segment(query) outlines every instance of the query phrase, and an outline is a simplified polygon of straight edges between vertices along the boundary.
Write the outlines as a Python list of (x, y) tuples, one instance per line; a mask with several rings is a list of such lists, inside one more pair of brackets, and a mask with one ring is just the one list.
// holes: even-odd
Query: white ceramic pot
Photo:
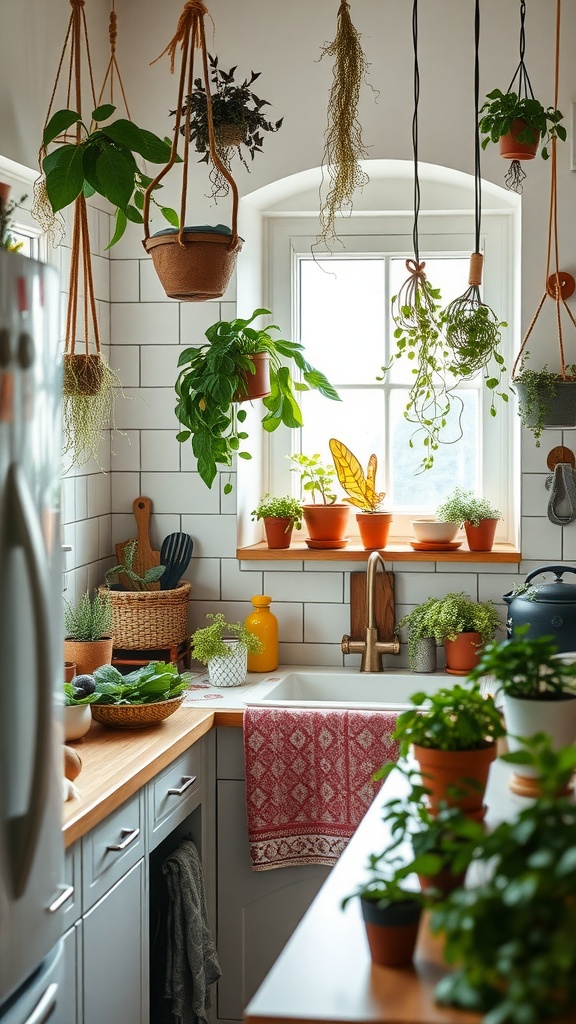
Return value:
[(64, 730), (64, 737), (66, 742), (76, 740), (82, 738), (90, 729), (92, 721), (91, 705), (67, 705), (63, 707)]
[(453, 542), (460, 527), (460, 523), (420, 520), (411, 522), (413, 532), (417, 541), (423, 543), (449, 543)]
[(247, 649), (236, 640), (224, 640), (225, 645), (229, 648), (229, 654), (214, 657), (208, 661), (208, 672), (210, 685), (216, 687), (226, 687), (242, 685), (246, 681), (247, 669)]
[[(503, 695), (503, 710), (508, 736), (508, 745), (511, 752), (519, 751), (523, 745), (516, 737), (530, 737), (539, 732), (544, 732), (551, 737), (554, 749), (573, 744), (576, 740), (576, 697), (570, 696), (561, 700), (534, 700)], [(514, 765), (515, 774), (533, 778), (537, 772), (530, 766)]]

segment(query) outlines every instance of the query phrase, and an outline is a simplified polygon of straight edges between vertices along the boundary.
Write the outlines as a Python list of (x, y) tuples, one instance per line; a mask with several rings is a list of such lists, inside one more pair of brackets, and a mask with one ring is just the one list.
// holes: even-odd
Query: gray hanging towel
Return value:
[(216, 949), (209, 929), (206, 910), (203, 873), (200, 860), (195, 844), (186, 838), (171, 855), (163, 862), (162, 869), (166, 877), (169, 900), (168, 910), (165, 997), (171, 1001), (171, 1009), (175, 1024), (207, 1024), (207, 1012), (210, 1007), (210, 988), (221, 976)]
[(570, 463), (559, 463), (555, 466), (553, 474), (547, 477), (545, 485), (550, 492), (547, 514), (550, 521), (558, 525), (563, 526), (570, 524), (576, 519), (576, 478), (574, 469)]

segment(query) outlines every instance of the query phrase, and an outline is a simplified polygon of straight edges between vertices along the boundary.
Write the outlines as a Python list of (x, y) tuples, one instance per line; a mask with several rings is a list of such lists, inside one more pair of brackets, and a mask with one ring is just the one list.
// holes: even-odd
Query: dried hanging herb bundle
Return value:
[(361, 127), (357, 114), (361, 83), (365, 78), (369, 66), (360, 44), (360, 37), (351, 20), (348, 0), (341, 0), (337, 20), (337, 32), (333, 42), (323, 47), (320, 60), (325, 55), (335, 57), (333, 72), (333, 81), (328, 102), (327, 125), (324, 137), (325, 143), (322, 165), (329, 177), (330, 187), (325, 199), (320, 204), (320, 218), (321, 230), (316, 243), (334, 242), (337, 238), (335, 224), (336, 212), (345, 209), (351, 210), (354, 191), (364, 186), (369, 180), (358, 161), (368, 155), (362, 139)]
[(99, 446), (103, 431), (114, 427), (113, 414), (116, 389), (122, 389), (121, 381), (102, 356), (99, 356), (99, 366), (101, 377), (97, 390), (92, 393), (85, 393), (83, 381), (77, 380), (75, 389), (70, 378), (71, 370), (69, 365), (67, 372), (67, 385), (64, 389), (62, 401), (63, 431), (63, 457), (69, 461), (70, 466), (83, 466), (91, 459), (99, 464)]

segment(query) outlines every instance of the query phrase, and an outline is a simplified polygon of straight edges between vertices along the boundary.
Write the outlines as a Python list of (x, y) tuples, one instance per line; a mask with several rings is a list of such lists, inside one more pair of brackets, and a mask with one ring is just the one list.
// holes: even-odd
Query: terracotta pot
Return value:
[(467, 816), (482, 819), (485, 813), (483, 801), (491, 763), (497, 757), (496, 744), (492, 743), (479, 749), (459, 751), (445, 751), (414, 745), (414, 755), (419, 764), (424, 784), (430, 791), (429, 799), (431, 813), (437, 813), (440, 802), (460, 808)]
[(372, 961), (374, 964), (393, 967), (406, 966), (412, 962), (416, 944), (422, 911), (419, 904), (410, 900), (391, 904), (383, 908), (378, 907), (375, 902), (361, 897), (362, 913)]
[(463, 887), (466, 876), (466, 871), (455, 874), (448, 869), (444, 869), (434, 875), (430, 876), (418, 875), (419, 882), (422, 892), (431, 889), (436, 889), (441, 896), (446, 896), (456, 889)]
[(71, 682), (74, 677), (77, 673), (77, 668), (75, 662), (65, 661), (64, 664), (64, 682), (68, 683)]
[(76, 663), (76, 674), (92, 674), (94, 670), (106, 664), (110, 664), (112, 660), (113, 642), (112, 637), (104, 637), (94, 641), (79, 641), (66, 638), (64, 642), (64, 661)]
[(349, 519), (349, 506), (343, 503), (337, 503), (329, 505), (319, 504), (303, 505), (303, 517), (308, 530), (310, 546), (314, 547), (316, 543), (320, 546), (328, 545), (332, 547), (344, 547), (348, 542), (346, 535)]
[(369, 550), (380, 549), (384, 549), (387, 543), (391, 524), (393, 517), (391, 513), (381, 512), (360, 512), (356, 514), (356, 519), (364, 548)]
[(498, 519), (482, 519), (477, 527), (468, 522), (464, 523), (467, 541), (470, 551), (488, 551), (492, 550)]
[(267, 543), (270, 549), (285, 549), (289, 547), (293, 530), (293, 520), (288, 517), (263, 517)]
[(232, 400), (235, 402), (242, 402), (264, 397), (270, 394), (269, 353), (268, 352), (257, 353), (249, 357), (253, 362), (255, 369), (255, 373), (247, 373), (242, 383), (234, 394)]
[(540, 132), (535, 133), (536, 137), (533, 143), (518, 142), (517, 135), (526, 128), (526, 123), (520, 119), (516, 119), (512, 124), (510, 133), (500, 138), (499, 143), (499, 147), (500, 155), (506, 159), (513, 160), (526, 160), (533, 159), (537, 153), (540, 140)]
[(8, 201), (11, 189), (11, 186), (5, 183), (0, 182), (0, 200), (4, 206)]
[(475, 632), (463, 632), (457, 636), (455, 640), (445, 639), (444, 644), (446, 663), (446, 672), (455, 675), (467, 675), (478, 663), (482, 642), (481, 634)]

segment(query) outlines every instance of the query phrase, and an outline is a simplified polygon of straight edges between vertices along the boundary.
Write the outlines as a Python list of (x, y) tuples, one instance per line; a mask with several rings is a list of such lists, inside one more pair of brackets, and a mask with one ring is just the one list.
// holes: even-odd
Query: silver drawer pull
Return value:
[(56, 1007), (56, 1003), (58, 990), (58, 983), (51, 983), (43, 994), (40, 1000), (30, 1015), (23, 1024), (44, 1024), (51, 1018)]
[(183, 776), (183, 785), (179, 788), (169, 788), (167, 792), (169, 795), (173, 795), (180, 796), (197, 780), (197, 776)]
[(65, 888), (48, 908), (48, 912), (55, 912), (74, 895), (74, 886), (70, 886)]
[(119, 844), (109, 845), (105, 848), (110, 852), (117, 852), (125, 849), (135, 840), (136, 840), (140, 833), (140, 828), (136, 828), (132, 830), (128, 829), (122, 829), (121, 834), (126, 837)]

